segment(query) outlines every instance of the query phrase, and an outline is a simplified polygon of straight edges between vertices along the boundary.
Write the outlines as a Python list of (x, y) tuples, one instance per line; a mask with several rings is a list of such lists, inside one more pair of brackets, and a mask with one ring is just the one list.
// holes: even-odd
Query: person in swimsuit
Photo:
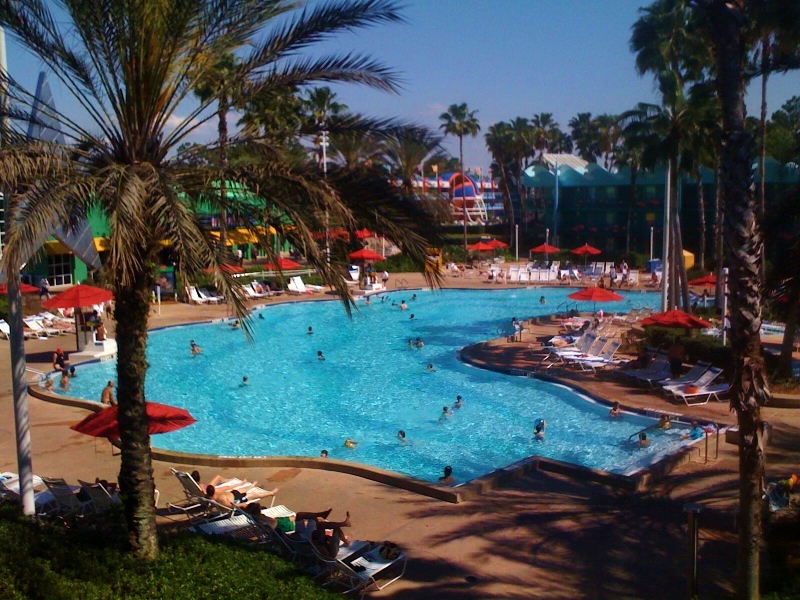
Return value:
[(64, 373), (68, 372), (68, 368), (67, 366), (70, 361), (67, 356), (64, 352), (62, 348), (57, 348), (53, 356), (52, 362), (54, 370)]

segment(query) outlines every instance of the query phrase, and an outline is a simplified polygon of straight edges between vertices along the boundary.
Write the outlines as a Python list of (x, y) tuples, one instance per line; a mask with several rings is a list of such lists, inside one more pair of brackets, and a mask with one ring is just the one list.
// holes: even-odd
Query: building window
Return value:
[(73, 256), (69, 254), (48, 255), (48, 277), (50, 284), (54, 286), (61, 285), (68, 285), (73, 283), (73, 269), (72, 264)]

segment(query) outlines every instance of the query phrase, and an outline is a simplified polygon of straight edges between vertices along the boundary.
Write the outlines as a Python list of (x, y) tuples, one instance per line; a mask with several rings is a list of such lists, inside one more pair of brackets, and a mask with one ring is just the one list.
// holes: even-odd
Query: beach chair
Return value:
[(269, 295), (258, 291), (255, 288), (254, 283), (251, 283), (241, 286), (241, 288), (247, 298), (252, 299), (260, 299), (268, 296)]
[(506, 281), (509, 283), (515, 283), (519, 281), (520, 269), (518, 265), (513, 265), (515, 266), (510, 266), (507, 274)]
[[(665, 393), (674, 397), (685, 401), (687, 405), (702, 404), (706, 404), (712, 395), (718, 400), (718, 395), (727, 391), (727, 389), (719, 389), (717, 385), (711, 392), (706, 392), (715, 379), (722, 373), (722, 369), (718, 368), (710, 368), (705, 372), (692, 383), (669, 385), (661, 387)], [(703, 401), (693, 402), (687, 400), (695, 398)]]
[[(10, 341), (10, 325), (4, 320), (0, 319), (0, 336)], [(40, 337), (38, 333), (30, 330), (23, 330), (24, 339), (35, 339)]]
[(406, 569), (407, 557), (403, 552), (399, 552), (396, 556), (390, 559), (384, 558), (381, 553), (385, 545), (381, 545), (355, 558), (342, 560), (332, 560), (331, 566), (340, 578), (340, 582), (346, 586), (346, 593), (359, 591), (362, 597), (371, 588), (382, 590), (403, 577)]
[(117, 495), (112, 496), (108, 491), (105, 486), (99, 483), (89, 483), (79, 479), (78, 482), (81, 488), (91, 501), (91, 510), (98, 514), (102, 513), (114, 507), (121, 505), (121, 501)]
[[(670, 376), (670, 365), (668, 360), (666, 351), (659, 350), (655, 355), (650, 365), (644, 368), (627, 370), (617, 370), (616, 373), (625, 378), (630, 379), (634, 383), (638, 382), (640, 378), (648, 380), (656, 380), (664, 379)], [(648, 354), (651, 354), (651, 349), (648, 349)]]
[(517, 278), (518, 283), (527, 283), (530, 281), (531, 275), (530, 271), (526, 268), (524, 268), (519, 271)]
[(671, 394), (676, 398), (683, 401), (688, 406), (694, 406), (706, 404), (712, 398), (717, 401), (721, 401), (720, 396), (726, 394), (730, 388), (729, 384), (725, 383), (711, 385), (701, 387), (690, 385), (682, 386), (682, 388), (671, 390)]
[[(700, 361), (693, 365), (687, 373), (675, 378), (669, 377), (657, 382), (661, 388), (692, 384), (697, 385), (698, 380), (703, 376), (712, 368), (711, 363)], [(714, 379), (723, 370), (714, 368), (718, 372), (714, 375)], [(708, 381), (709, 383), (713, 378)]]
[(43, 476), (42, 480), (55, 499), (56, 507), (55, 513), (59, 516), (64, 517), (81, 517), (93, 509), (91, 500), (83, 500), (79, 499), (75, 492), (78, 488), (70, 485), (62, 478), (44, 478)]
[(204, 298), (208, 302), (212, 303), (217, 304), (224, 301), (224, 296), (212, 293), (205, 288), (197, 288), (200, 297)]
[(56, 328), (46, 327), (38, 320), (34, 318), (26, 318), (22, 320), (26, 326), (40, 337), (46, 337), (62, 335), (62, 332)]
[(186, 293), (188, 300), (189, 298), (190, 303), (200, 305), (208, 304), (209, 300), (202, 297), (194, 286), (186, 286)]
[[(0, 497), (17, 503), (21, 502), (20, 485), (18, 473), (5, 472), (0, 475)], [(57, 508), (55, 498), (49, 490), (34, 492), (34, 502), (36, 514), (41, 515), (48, 515), (54, 513)], [(45, 484), (40, 476), (33, 475), (33, 488), (40, 487)]]
[(567, 359), (567, 363), (576, 366), (585, 371), (590, 370), (596, 374), (597, 369), (602, 369), (613, 365), (617, 365), (621, 362), (612, 358), (622, 343), (618, 340), (613, 340), (595, 357), (590, 356), (583, 358), (579, 357)]

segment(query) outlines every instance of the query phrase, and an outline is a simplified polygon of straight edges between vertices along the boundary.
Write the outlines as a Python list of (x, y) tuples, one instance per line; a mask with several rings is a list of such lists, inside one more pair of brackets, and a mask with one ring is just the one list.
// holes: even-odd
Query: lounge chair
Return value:
[(247, 298), (252, 299), (260, 299), (268, 296), (270, 294), (266, 293), (258, 292), (252, 283), (240, 286), (241, 288)]
[(91, 504), (91, 510), (96, 513), (100, 514), (112, 508), (121, 505), (121, 501), (117, 495), (112, 496), (108, 491), (105, 486), (99, 483), (91, 483), (85, 482), (79, 479), (78, 481), (85, 494), (89, 497)]
[[(5, 472), (0, 475), (0, 498), (4, 498), (19, 503), (21, 500), (19, 476), (15, 473)], [(49, 490), (34, 492), (34, 502), (36, 514), (41, 515), (48, 515), (54, 513), (57, 507), (55, 498)], [(33, 475), (33, 484), (34, 488), (45, 485), (41, 477)]]
[(209, 300), (201, 296), (197, 290), (197, 288), (193, 286), (186, 286), (186, 293), (189, 299), (190, 303), (199, 305), (208, 304)]
[(224, 301), (224, 296), (212, 293), (205, 288), (196, 288), (201, 298), (205, 298), (209, 302), (216, 304)]
[[(360, 591), (362, 596), (373, 586), (377, 590), (381, 590), (403, 577), (406, 568), (407, 558), (403, 552), (399, 552), (394, 558), (388, 559), (383, 557), (381, 551), (385, 546), (381, 545), (355, 558), (339, 559), (334, 560), (322, 558), (334, 570), (336, 575), (341, 576), (336, 580), (346, 586), (346, 593)], [(392, 571), (393, 576), (387, 573)]]
[[(657, 382), (662, 388), (682, 385), (697, 384), (698, 380), (709, 371), (712, 367), (711, 363), (699, 361), (694, 365), (693, 365), (687, 373), (675, 378), (669, 377)], [(716, 369), (718, 375), (723, 370), (714, 368)]]
[(711, 385), (699, 387), (691, 385), (683, 386), (682, 389), (675, 389), (670, 392), (675, 398), (683, 400), (687, 406), (693, 406), (706, 404), (712, 398), (720, 402), (720, 396), (728, 392), (730, 388), (729, 384), (725, 383)]
[[(0, 336), (10, 341), (10, 325), (4, 320), (0, 319)], [(27, 330), (23, 330), (24, 339), (36, 339), (40, 337), (39, 334), (29, 329)]]
[(63, 517), (83, 516), (88, 512), (92, 510), (92, 500), (82, 500), (76, 495), (77, 487), (68, 485), (64, 479), (60, 478), (41, 478), (55, 499), (57, 515)]
[[(180, 482), (186, 498), (184, 503), (169, 503), (168, 507), (185, 512), (190, 512), (200, 509), (208, 511), (210, 509), (212, 513), (219, 512), (219, 504), (207, 498), (205, 492), (189, 474), (172, 468), (172, 472)], [(248, 495), (248, 501), (256, 501), (270, 496), (270, 492), (250, 482), (244, 482), (238, 478), (234, 478), (215, 486), (220, 489), (237, 490)], [(223, 506), (223, 512), (233, 513), (231, 509)], [(272, 494), (270, 506), (274, 505), (275, 498)]]
[[(643, 368), (627, 370), (617, 370), (616, 373), (635, 382), (642, 380), (657, 380), (664, 379), (670, 376), (670, 365), (665, 351), (659, 350), (655, 355), (651, 363), (647, 367)], [(648, 354), (651, 352), (648, 349)]]
[(65, 333), (60, 330), (55, 328), (45, 326), (40, 320), (33, 318), (26, 318), (22, 320), (28, 328), (39, 335), (39, 337), (47, 337), (61, 335)]
[(613, 340), (596, 356), (581, 357), (571, 358), (567, 358), (567, 363), (578, 367), (582, 370), (591, 370), (595, 373), (598, 368), (603, 368), (614, 365), (617, 365), (621, 362), (612, 358), (622, 343), (618, 340)]

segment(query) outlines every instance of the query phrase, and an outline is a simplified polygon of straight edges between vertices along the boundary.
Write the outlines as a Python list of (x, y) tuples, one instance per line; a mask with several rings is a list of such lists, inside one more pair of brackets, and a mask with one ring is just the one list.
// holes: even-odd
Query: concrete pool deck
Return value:
[[(351, 511), (355, 538), (397, 541), (410, 556), (405, 578), (373, 596), (392, 598), (671, 598), (685, 594), (687, 557), (682, 504), (696, 501), (707, 507), (700, 516), (701, 538), (699, 581), (701, 595), (726, 595), (732, 590), (736, 551), (733, 523), (738, 477), (735, 447), (721, 443), (719, 458), (706, 463), (698, 456), (640, 494), (549, 472), (532, 471), (474, 499), (454, 505), (347, 474), (294, 467), (220, 468), (218, 472), (260, 481), (262, 485), (281, 486), (278, 502), (299, 510), (318, 510), (333, 506), (336, 519)], [(65, 477), (69, 481), (99, 477), (115, 480), (119, 462), (108, 442), (77, 434), (67, 427), (87, 415), (85, 410), (30, 399), (34, 471), (40, 475)], [(735, 420), (724, 402), (689, 408), (668, 403), (664, 398), (607, 381), (575, 374), (575, 384), (590, 387), (593, 393), (625, 405), (681, 412), (686, 416), (732, 424)], [(767, 476), (770, 481), (797, 471), (800, 460), (800, 411), (767, 406), (763, 414), (774, 429), (767, 457)], [(521, 344), (495, 340), (473, 347), (476, 359), (504, 368), (526, 368), (531, 360), (527, 338)], [(16, 471), (13, 410), (9, 376), (0, 381), (0, 470)], [(152, 328), (227, 316), (225, 307), (163, 304), (161, 316), (152, 313)], [(25, 342), (29, 366), (49, 371), (51, 354), (58, 345), (69, 351), (75, 339), (68, 336)], [(182, 496), (178, 483), (168, 469), (190, 466), (154, 461), (154, 470), (162, 508)], [(462, 278), (447, 278), (445, 286), (498, 289), (505, 286)], [(420, 275), (402, 274), (410, 288), (424, 285)], [(552, 332), (554, 325), (544, 324), (535, 326), (531, 338)], [(0, 364), (9, 365), (8, 343), (0, 342)], [(204, 466), (200, 471), (210, 476), (218, 471)]]

